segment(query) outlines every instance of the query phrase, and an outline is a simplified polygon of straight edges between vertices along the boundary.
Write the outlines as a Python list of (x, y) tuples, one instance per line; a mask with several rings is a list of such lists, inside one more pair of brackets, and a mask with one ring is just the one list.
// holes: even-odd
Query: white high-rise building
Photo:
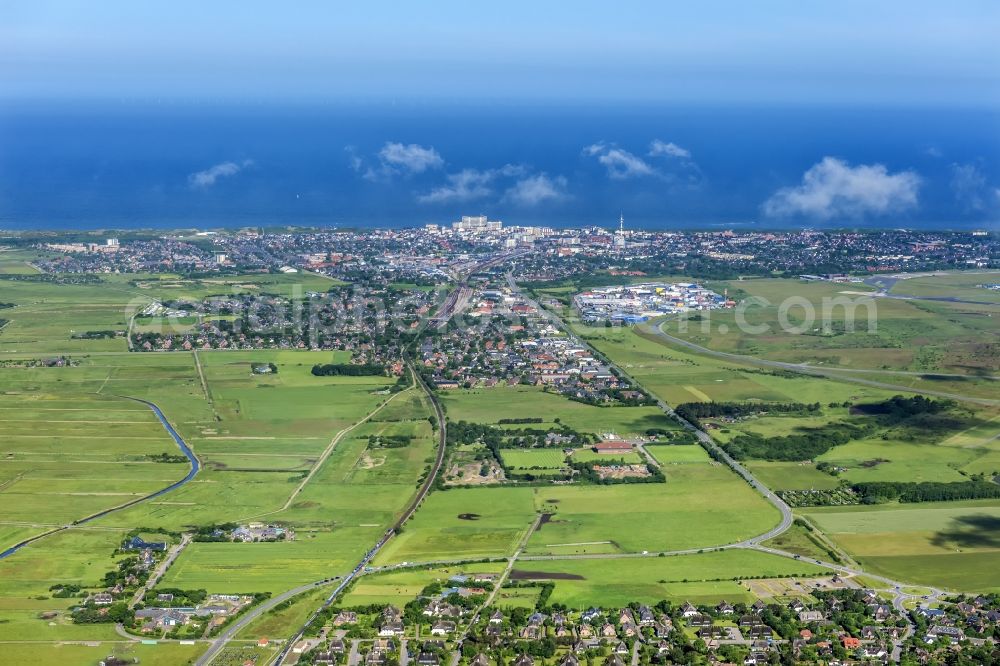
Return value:
[(464, 216), (458, 221), (452, 223), (452, 227), (453, 231), (500, 231), (502, 228), (502, 221), (490, 221), (486, 215), (478, 216)]

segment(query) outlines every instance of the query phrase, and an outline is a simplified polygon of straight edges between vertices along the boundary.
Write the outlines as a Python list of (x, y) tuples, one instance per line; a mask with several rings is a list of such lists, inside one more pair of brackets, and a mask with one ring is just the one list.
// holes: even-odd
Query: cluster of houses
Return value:
[(578, 228), (512, 227), (480, 217), (472, 217), (450, 224), (430, 224), (420, 228), (343, 230), (200, 232), (190, 239), (171, 231), (158, 238), (122, 240), (95, 236), (91, 242), (72, 242), (53, 239), (35, 246), (48, 254), (34, 263), (47, 272), (227, 272), (287, 272), (297, 267), (351, 281), (422, 282), (442, 281), (475, 260), (477, 252), (533, 248), (532, 261), (519, 273), (530, 279), (553, 278), (611, 268), (610, 274), (644, 274), (634, 265), (663, 275), (681, 270), (693, 259), (747, 274), (819, 272), (819, 267), (836, 266), (840, 272), (919, 270), (996, 265), (997, 237), (984, 231), (942, 232), (895, 230), (860, 232), (800, 230), (788, 231), (693, 231), (625, 229), (618, 219), (617, 230), (594, 226)]
[(980, 642), (987, 637), (991, 637), (1000, 630), (1000, 599), (993, 595), (968, 598), (959, 598), (952, 604), (936, 608), (924, 605), (919, 607), (912, 612), (915, 617), (921, 619), (927, 628), (924, 634), (924, 642), (929, 645), (943, 641), (954, 645), (966, 640), (973, 642)]
[(172, 323), (168, 318), (165, 324), (145, 325), (139, 319), (131, 335), (132, 348), (141, 351), (188, 351), (196, 349), (299, 349), (352, 351), (358, 363), (387, 363), (400, 357), (396, 345), (384, 343), (384, 337), (416, 329), (433, 306), (434, 293), (419, 289), (393, 290), (381, 286), (360, 284), (349, 287), (335, 288), (328, 292), (305, 292), (300, 298), (291, 298), (265, 293), (249, 293), (227, 296), (213, 296), (200, 301), (186, 300), (151, 305), (173, 314), (199, 318), (197, 323)]
[(532, 305), (504, 288), (478, 288), (465, 315), (475, 320), (474, 335), (462, 327), (425, 339), (420, 348), (420, 359), (438, 389), (527, 385), (550, 387), (569, 397), (598, 403), (645, 401), (648, 396), (614, 374), (609, 366), (593, 356), (589, 349), (555, 326)]
[(287, 541), (295, 540), (295, 532), (290, 527), (274, 524), (267, 524), (254, 522), (239, 526), (232, 530), (229, 535), (232, 541), (245, 543), (260, 542)]
[(197, 621), (201, 621), (206, 635), (216, 628), (226, 623), (228, 619), (238, 614), (254, 600), (252, 596), (242, 595), (210, 594), (205, 602), (191, 607), (173, 607), (169, 605), (173, 600), (173, 594), (159, 594), (156, 599), (164, 606), (153, 606), (136, 610), (135, 615), (139, 632), (146, 634), (168, 633), (176, 628), (185, 626)]
[[(847, 587), (779, 604), (758, 600), (750, 604), (721, 602), (713, 606), (633, 604), (615, 609), (589, 608), (581, 612), (556, 608), (540, 610), (486, 608), (479, 612), (457, 603), (454, 595), (478, 598), (487, 591), (470, 578), (462, 578), (428, 598), (416, 617), (393, 606), (384, 607), (375, 620), (376, 637), (359, 640), (358, 659), (368, 666), (384, 666), (387, 662), (434, 666), (452, 662), (452, 651), (461, 647), (465, 656), (461, 662), (474, 666), (495, 666), (495, 654), (504, 653), (504, 663), (525, 666), (577, 666), (594, 664), (621, 666), (633, 663), (678, 663), (680, 648), (700, 650), (710, 663), (741, 663), (748, 666), (803, 660), (827, 664), (888, 663), (919, 644), (929, 648), (918, 650), (924, 663), (932, 661), (933, 649), (962, 649), (971, 640), (987, 646), (1000, 619), (1000, 595), (954, 600), (939, 608), (921, 607), (911, 613), (922, 620), (923, 630), (914, 637), (907, 621), (874, 591)], [(314, 643), (310, 663), (342, 664), (351, 646), (340, 630), (338, 637)], [(333, 619), (333, 629), (356, 626), (359, 613), (344, 608)], [(412, 618), (421, 628), (404, 627), (404, 616)]]

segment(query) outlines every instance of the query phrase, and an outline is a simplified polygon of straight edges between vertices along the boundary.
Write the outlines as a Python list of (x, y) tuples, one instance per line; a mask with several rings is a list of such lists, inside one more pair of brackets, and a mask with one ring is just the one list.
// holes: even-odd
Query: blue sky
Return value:
[(406, 100), (493, 99), (509, 101), (645, 100), (660, 102), (995, 106), (1000, 99), (1000, 3), (993, 1), (872, 1), (636, 2), (410, 2), (251, 2), (11, 0), (0, 7), (0, 95), (9, 98), (88, 98), (298, 100)]

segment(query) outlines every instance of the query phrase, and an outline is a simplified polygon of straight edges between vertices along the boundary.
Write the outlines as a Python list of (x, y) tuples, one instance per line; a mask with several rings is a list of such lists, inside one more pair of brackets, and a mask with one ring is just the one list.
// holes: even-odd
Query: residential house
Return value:
[(335, 617), (332, 624), (337, 627), (347, 624), (357, 624), (357, 613), (352, 611), (340, 611)]
[(379, 629), (378, 635), (382, 637), (402, 636), (404, 633), (404, 624), (399, 620), (384, 620), (380, 626)]
[(455, 622), (447, 620), (441, 620), (432, 625), (431, 634), (439, 636), (446, 635), (454, 632), (456, 628)]
[(813, 610), (805, 610), (798, 613), (799, 622), (805, 623), (816, 622), (821, 622), (825, 617), (823, 611)]
[(850, 651), (858, 649), (861, 645), (860, 639), (846, 635), (841, 637), (841, 641), (842, 645), (846, 650)]
[(944, 638), (948, 639), (952, 644), (956, 644), (965, 638), (964, 633), (960, 628), (938, 624), (932, 626), (927, 630), (925, 641), (929, 644), (935, 642), (939, 639)]
[(526, 654), (522, 653), (514, 660), (511, 666), (534, 666), (534, 659), (530, 656)]
[(704, 627), (711, 626), (713, 622), (711, 617), (709, 616), (698, 613), (698, 614), (687, 616), (686, 622), (689, 627)]

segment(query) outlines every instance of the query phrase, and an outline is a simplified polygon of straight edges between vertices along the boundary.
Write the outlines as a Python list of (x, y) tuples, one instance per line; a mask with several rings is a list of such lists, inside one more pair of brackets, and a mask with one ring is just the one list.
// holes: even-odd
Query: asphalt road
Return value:
[(1000, 405), (1000, 400), (973, 397), (953, 393), (910, 387), (861, 378), (842, 375), (835, 369), (824, 369), (804, 364), (797, 364), (777, 361), (713, 350), (666, 333), (663, 329), (663, 323), (661, 325), (644, 329), (670, 343), (707, 356), (740, 363), (783, 370), (878, 388), (908, 393), (915, 393), (965, 402), (990, 406)]
[[(654, 397), (660, 409), (675, 419), (696, 436), (701, 444), (718, 459), (726, 463), (731, 469), (742, 477), (781, 512), (781, 520), (777, 526), (765, 533), (729, 547), (756, 544), (779, 535), (791, 527), (793, 520), (791, 509), (773, 492), (718, 446), (709, 435), (681, 417), (665, 401)], [(593, 353), (603, 356), (587, 342), (574, 335), (569, 327), (558, 315), (544, 308), (521, 292), (512, 274), (508, 272), (507, 277), (508, 286), (552, 322), (567, 333), (575, 343), (588, 349)], [(609, 361), (612, 366), (624, 377), (637, 386), (642, 385), (621, 368)]]
[[(319, 608), (311, 614), (305, 624), (286, 643), (282, 651), (274, 661), (275, 665), (281, 665), (296, 642), (302, 638), (305, 628), (323, 611), (332, 604), (339, 594), (358, 577), (364, 574), (370, 563), (400, 528), (415, 512), (430, 491), (443, 463), (447, 436), (447, 425), (443, 411), (436, 397), (413, 367), (407, 363), (417, 385), (426, 393), (434, 408), (438, 422), (439, 443), (436, 458), (430, 472), (419, 490), (394, 525), (365, 555), (352, 572), (345, 576), (335, 590)], [(224, 647), (224, 643), (219, 646), (214, 645), (210, 650), (217, 652)], [(196, 662), (200, 666), (209, 663), (210, 659)]]

